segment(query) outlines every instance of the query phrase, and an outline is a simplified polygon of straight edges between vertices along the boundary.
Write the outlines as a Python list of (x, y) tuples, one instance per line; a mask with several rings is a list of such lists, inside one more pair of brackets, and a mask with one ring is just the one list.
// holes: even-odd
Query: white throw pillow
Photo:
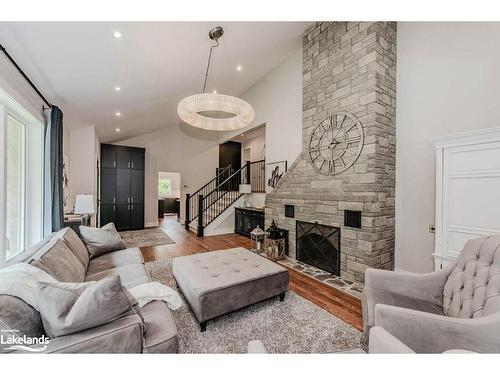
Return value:
[(54, 283), (58, 281), (46, 272), (27, 263), (18, 263), (13, 265), (0, 269), (0, 295), (3, 294), (13, 296), (21, 299), (37, 310), (39, 310), (39, 306), (37, 292), (37, 282), (45, 282)]
[(84, 226), (79, 227), (81, 236), (90, 254), (90, 258), (94, 258), (109, 252), (122, 249), (125, 249), (125, 244), (116, 229), (113, 223), (109, 223), (100, 228), (96, 228)]

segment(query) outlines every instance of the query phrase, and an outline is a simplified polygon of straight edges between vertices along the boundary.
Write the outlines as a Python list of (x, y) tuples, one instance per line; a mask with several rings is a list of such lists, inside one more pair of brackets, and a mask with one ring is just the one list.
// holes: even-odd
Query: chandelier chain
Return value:
[(215, 40), (216, 44), (211, 46), (209, 54), (207, 66), (205, 76), (202, 93), (205, 93), (207, 80), (208, 78), (209, 70), (211, 61), (212, 53), (213, 49), (219, 46), (219, 44), (218, 40)]

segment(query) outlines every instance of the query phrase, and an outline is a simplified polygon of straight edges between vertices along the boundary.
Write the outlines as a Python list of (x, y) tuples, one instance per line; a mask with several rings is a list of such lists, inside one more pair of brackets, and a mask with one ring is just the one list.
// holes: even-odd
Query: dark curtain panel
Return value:
[(50, 152), (46, 153), (50, 158), (48, 165), (50, 170), (50, 180), (51, 200), (51, 211), (52, 231), (57, 231), (64, 227), (63, 189), (63, 112), (56, 106), (52, 106), (50, 118), (50, 122), (47, 129), (46, 135), (49, 139), (48, 144), (50, 148)]

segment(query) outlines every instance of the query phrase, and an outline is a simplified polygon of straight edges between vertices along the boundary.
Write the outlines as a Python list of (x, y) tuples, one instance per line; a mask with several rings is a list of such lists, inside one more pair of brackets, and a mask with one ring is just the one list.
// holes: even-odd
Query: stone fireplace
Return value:
[[(339, 259), (340, 275), (344, 280), (364, 282), (364, 272), (367, 267), (392, 269), (394, 256), (395, 150), (396, 22), (320, 22), (311, 26), (303, 35), (303, 117), (302, 152), (272, 192), (267, 194), (265, 211), (266, 227), (274, 220), (279, 227), (289, 231), (289, 257), (295, 259), (304, 248), (314, 246), (312, 237), (298, 241), (300, 222), (317, 223), (325, 228), (337, 228), (339, 233)], [(362, 148), (353, 164), (340, 173), (321, 173), (313, 162), (309, 151), (312, 132), (324, 118), (335, 113), (348, 113), (358, 119), (363, 131)], [(345, 211), (361, 211), (361, 227), (351, 226), (344, 218)], [(294, 217), (285, 217), (285, 205), (294, 205)], [(335, 247), (333, 243), (322, 243), (322, 252)]]

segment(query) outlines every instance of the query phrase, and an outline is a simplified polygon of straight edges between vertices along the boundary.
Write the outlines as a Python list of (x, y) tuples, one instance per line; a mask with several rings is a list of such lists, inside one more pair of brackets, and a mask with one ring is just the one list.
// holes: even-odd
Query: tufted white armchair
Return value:
[(443, 270), (427, 274), (418, 274), (368, 269), (365, 275), (365, 285), (362, 298), (364, 331), (367, 338), (370, 328), (376, 326), (381, 327), (417, 353), (438, 353), (457, 348), (479, 352), (500, 353), (500, 235), (469, 240), (456, 261)]

